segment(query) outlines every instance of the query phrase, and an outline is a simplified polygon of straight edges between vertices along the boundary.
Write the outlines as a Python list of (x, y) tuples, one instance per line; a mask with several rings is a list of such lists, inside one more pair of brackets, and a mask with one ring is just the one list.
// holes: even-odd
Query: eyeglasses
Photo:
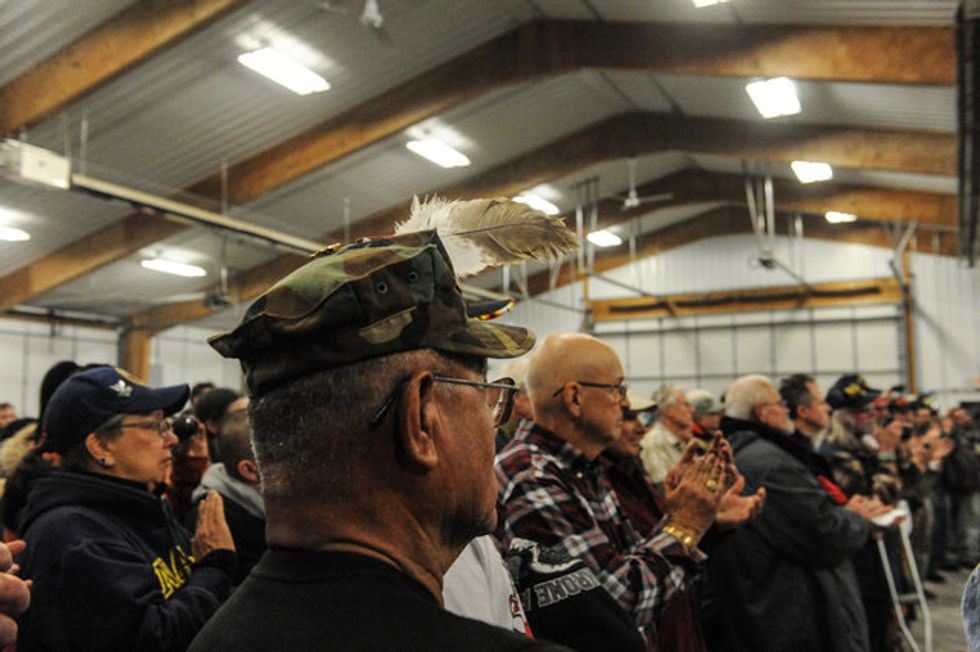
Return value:
[[(515, 393), (518, 389), (515, 382), (512, 378), (503, 378), (490, 382), (472, 381), (458, 378), (439, 376), (433, 376), (434, 382), (469, 386), (482, 388), (486, 390), (486, 403), (491, 410), (494, 426), (497, 427), (508, 420), (513, 406)], [(408, 379), (399, 382), (375, 413), (369, 423), (372, 430), (378, 426), (403, 389)]]
[[(627, 398), (628, 387), (627, 383), (623, 382), (617, 383), (598, 383), (587, 381), (577, 380), (579, 381), (573, 381), (580, 385), (588, 387), (615, 390), (618, 394), (620, 400)], [(559, 396), (565, 390), (565, 384), (553, 393), (552, 398)]]
[(138, 429), (151, 431), (155, 431), (160, 437), (165, 439), (173, 427), (168, 419), (148, 421), (129, 423), (121, 423), (115, 427), (121, 429)]
[(789, 409), (788, 403), (784, 400), (779, 400), (781, 401), (765, 402), (757, 404), (758, 408), (759, 407), (777, 406), (785, 409)]

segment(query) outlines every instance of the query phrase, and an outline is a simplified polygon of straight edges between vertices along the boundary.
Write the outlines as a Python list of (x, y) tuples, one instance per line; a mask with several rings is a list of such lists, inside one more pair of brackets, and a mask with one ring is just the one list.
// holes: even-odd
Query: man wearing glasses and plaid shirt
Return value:
[(612, 348), (592, 336), (571, 333), (548, 336), (532, 358), (527, 382), (536, 422), (515, 437), (496, 458), (501, 516), (497, 534), (505, 548), (515, 538), (527, 539), (543, 546), (558, 546), (590, 568), (604, 588), (643, 632), (651, 649), (656, 645), (655, 621), (665, 606), (689, 587), (705, 557), (696, 546), (714, 520), (719, 500), (734, 480), (730, 457), (717, 439), (704, 455), (694, 460), (693, 448), (668, 480), (666, 518), (646, 537), (641, 537), (626, 519), (597, 457), (620, 435), (624, 410), (629, 408), (621, 363)]

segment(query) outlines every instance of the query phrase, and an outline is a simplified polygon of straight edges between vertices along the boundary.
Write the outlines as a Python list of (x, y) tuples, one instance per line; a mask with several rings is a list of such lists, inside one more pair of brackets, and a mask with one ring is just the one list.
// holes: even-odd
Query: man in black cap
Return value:
[(192, 650), (295, 650), (319, 648), (377, 650), (502, 650), (556, 647), (489, 625), (456, 616), (442, 609), (442, 576), (472, 537), (491, 532), (495, 524), (494, 429), (507, 416), (513, 385), (485, 382), (486, 357), (515, 357), (531, 349), (534, 339), (527, 330), (470, 319), (441, 239), (430, 231), (359, 243), (323, 253), (277, 284), (251, 305), (237, 329), (210, 341), (221, 354), (241, 360), (251, 400), (249, 410), (266, 511), (268, 551), (234, 595), (195, 640)]

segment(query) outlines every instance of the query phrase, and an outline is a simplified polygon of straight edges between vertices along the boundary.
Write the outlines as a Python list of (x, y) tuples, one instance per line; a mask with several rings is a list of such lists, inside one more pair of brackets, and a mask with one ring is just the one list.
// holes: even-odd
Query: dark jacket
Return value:
[(142, 484), (87, 473), (56, 471), (38, 481), (30, 493), (21, 528), (28, 549), (18, 558), (26, 578), (33, 579), (31, 606), (20, 620), (19, 652), (38, 650), (183, 650), (228, 595), (235, 556), (229, 551), (215, 551), (196, 564), (190, 556), (190, 543), (185, 531), (174, 520), (167, 502), (149, 492)]
[(754, 493), (761, 485), (767, 489), (766, 505), (760, 516), (737, 529), (711, 552), (708, 579), (713, 600), (723, 603), (704, 626), (711, 650), (794, 652), (864, 652), (868, 650), (867, 624), (850, 559), (868, 540), (869, 527), (862, 517), (834, 502), (817, 477), (823, 465), (812, 452), (788, 436), (759, 423), (725, 418), (720, 426), (734, 449), (736, 466), (746, 479), (745, 493)]
[(192, 532), (196, 527), (200, 503), (206, 496), (209, 490), (215, 490), (222, 496), (225, 515), (236, 549), (237, 565), (232, 581), (234, 586), (239, 585), (247, 576), (266, 550), (265, 530), (266, 526), (264, 505), (260, 495), (254, 488), (228, 474), (223, 464), (219, 463), (211, 466), (201, 479), (201, 483), (192, 494), (193, 506), (185, 523)]
[[(606, 469), (608, 478), (619, 500), (623, 512), (641, 536), (646, 537), (652, 534), (665, 514), (665, 500), (651, 482), (638, 457), (619, 458), (607, 451), (599, 458)], [(656, 649), (660, 652), (704, 652), (706, 649), (702, 634), (698, 610), (697, 588), (694, 584), (686, 593), (678, 598), (666, 608), (656, 623)]]

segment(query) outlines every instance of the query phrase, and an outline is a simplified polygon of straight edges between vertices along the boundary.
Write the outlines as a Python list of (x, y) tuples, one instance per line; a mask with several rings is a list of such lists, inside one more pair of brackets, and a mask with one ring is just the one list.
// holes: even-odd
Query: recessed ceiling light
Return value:
[(202, 267), (161, 258), (155, 258), (153, 259), (146, 259), (141, 262), (142, 267), (155, 271), (186, 277), (202, 277), (206, 275), (206, 270)]
[(604, 229), (602, 230), (592, 232), (587, 235), (587, 239), (593, 244), (599, 247), (609, 247), (621, 245), (623, 241), (618, 235), (608, 230)]
[(0, 241), (8, 241), (12, 242), (27, 241), (31, 238), (30, 234), (24, 230), (13, 227), (5, 226), (0, 226)]
[(516, 202), (525, 204), (548, 215), (558, 215), (561, 211), (556, 205), (540, 196), (532, 193), (524, 193), (513, 198)]
[(410, 141), (405, 145), (409, 150), (431, 161), (444, 168), (465, 167), (471, 164), (470, 159), (460, 152), (439, 140), (432, 138)]
[(696, 8), (701, 8), (715, 5), (720, 4), (726, 3), (730, 0), (693, 0), (693, 3)]
[(274, 48), (268, 47), (240, 55), (237, 60), (245, 66), (300, 95), (306, 95), (328, 90), (330, 85), (324, 78)]
[(798, 179), (802, 183), (810, 183), (829, 180), (833, 178), (833, 171), (829, 164), (821, 162), (797, 161), (791, 162), (791, 168)]
[(762, 116), (766, 119), (797, 114), (801, 112), (801, 107), (793, 81), (785, 77), (780, 77), (771, 79), (751, 82), (746, 85), (746, 91)]
[(857, 216), (853, 214), (835, 211), (829, 211), (825, 213), (825, 220), (830, 223), (847, 223), (857, 221)]

